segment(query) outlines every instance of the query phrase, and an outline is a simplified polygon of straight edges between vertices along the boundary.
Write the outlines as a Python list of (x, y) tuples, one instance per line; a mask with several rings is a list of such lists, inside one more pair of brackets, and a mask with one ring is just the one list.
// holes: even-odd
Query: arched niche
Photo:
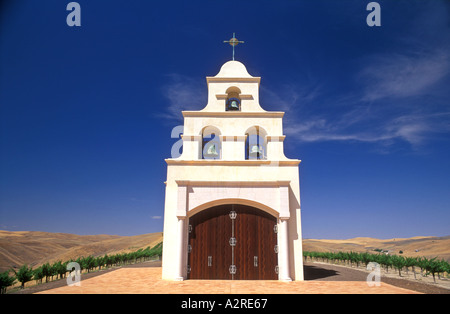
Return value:
[(201, 134), (202, 138), (201, 155), (201, 159), (221, 159), (221, 149), (222, 147), (220, 138), (221, 132), (217, 127), (213, 126), (207, 126), (202, 129)]
[(245, 159), (252, 160), (262, 160), (267, 159), (267, 132), (262, 127), (258, 126), (253, 126), (248, 128), (245, 133), (246, 137), (245, 150)]
[(238, 204), (242, 205), (251, 206), (263, 211), (274, 217), (278, 219), (279, 215), (278, 211), (265, 204), (252, 200), (241, 198), (225, 198), (221, 199), (217, 199), (212, 201), (207, 202), (197, 206), (188, 212), (188, 218), (204, 210), (206, 210), (212, 207), (222, 205), (227, 205)]
[(238, 87), (232, 86), (233, 87), (229, 87), (226, 91), (227, 96), (225, 104), (225, 111), (241, 111), (241, 99), (240, 97), (241, 91)]

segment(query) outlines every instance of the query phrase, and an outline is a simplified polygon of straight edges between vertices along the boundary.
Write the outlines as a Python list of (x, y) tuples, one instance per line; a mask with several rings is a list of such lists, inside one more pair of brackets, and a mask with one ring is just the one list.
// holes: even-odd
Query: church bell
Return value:
[(239, 105), (239, 100), (236, 98), (229, 98), (227, 104), (227, 110), (232, 111), (238, 111), (240, 110)]
[(209, 146), (205, 155), (206, 157), (217, 158), (219, 155), (216, 149), (216, 144), (214, 143), (210, 145)]
[(263, 153), (263, 148), (259, 145), (253, 145), (250, 150), (249, 155), (253, 157), (262, 157)]

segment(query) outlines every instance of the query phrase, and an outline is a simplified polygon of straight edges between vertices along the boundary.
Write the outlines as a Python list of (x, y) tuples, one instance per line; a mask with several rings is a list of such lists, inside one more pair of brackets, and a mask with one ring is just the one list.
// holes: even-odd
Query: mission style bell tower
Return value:
[(167, 159), (167, 174), (165, 203), (163, 255), (162, 259), (163, 279), (171, 280), (202, 279), (303, 280), (302, 243), (300, 210), (299, 167), (300, 160), (286, 158), (283, 151), (284, 138), (282, 124), (283, 112), (269, 112), (262, 109), (259, 103), (259, 93), (260, 77), (251, 76), (244, 65), (236, 60), (224, 63), (216, 77), (207, 77), (208, 93), (208, 102), (205, 108), (199, 111), (183, 111), (184, 123), (183, 140), (183, 151), (180, 157)]

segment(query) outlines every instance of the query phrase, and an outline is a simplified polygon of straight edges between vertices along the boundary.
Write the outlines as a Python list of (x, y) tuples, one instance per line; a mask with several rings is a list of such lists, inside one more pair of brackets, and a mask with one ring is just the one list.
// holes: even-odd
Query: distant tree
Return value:
[(66, 274), (67, 270), (66, 269), (68, 262), (57, 261), (52, 265), (52, 269), (54, 270), (55, 275), (59, 276), (60, 279), (64, 278)]
[(16, 279), (14, 276), (10, 277), (9, 274), (10, 271), (9, 270), (1, 273), (0, 274), (0, 294), (5, 294), (6, 292), (7, 287), (11, 286), (15, 283)]
[(43, 266), (39, 267), (33, 270), (33, 279), (40, 283), (42, 283), (42, 280), (44, 276), (42, 267)]
[(431, 273), (433, 277), (434, 283), (436, 283), (435, 274), (440, 271), (439, 270), (440, 268), (439, 261), (436, 260), (436, 257), (428, 260), (426, 260), (424, 262), (424, 267), (427, 272)]
[(349, 258), (350, 256), (350, 261), (356, 263), (356, 266), (358, 269), (359, 265), (359, 264), (362, 260), (361, 255), (358, 253), (351, 251), (349, 255), (350, 255)]
[(49, 280), (49, 278), (52, 274), (52, 271), (51, 267), (49, 263), (46, 263), (41, 266), (42, 267), (42, 271), (43, 277), (47, 278), (46, 279), (46, 284)]
[(406, 264), (406, 260), (403, 257), (394, 255), (392, 257), (392, 262), (394, 266), (398, 271), (399, 273), (400, 278), (401, 276), (401, 271)]
[(435, 274), (437, 273), (438, 275), (439, 280), (440, 278), (440, 274), (441, 272), (445, 272), (447, 268), (447, 262), (446, 262), (443, 260), (437, 260), (436, 258), (432, 258), (434, 259), (429, 260), (427, 267), (427, 271), (431, 272), (433, 276), (434, 283), (436, 283)]
[(89, 256), (85, 259), (86, 267), (88, 270), (88, 274), (95, 266), (95, 258), (94, 260), (93, 256)]
[(414, 279), (417, 279), (416, 276), (415, 266), (419, 265), (418, 258), (408, 257), (406, 257), (405, 262), (406, 260), (406, 265), (405, 265), (408, 269), (408, 267), (412, 267), (412, 270), (414, 275)]
[(95, 267), (95, 258), (94, 260), (93, 256), (88, 256), (86, 257), (82, 257), (78, 259), (77, 260), (81, 268), (81, 270), (85, 269), (89, 272), (88, 273)]
[(54, 278), (53, 278), (55, 275), (57, 280), (58, 276), (58, 265), (57, 263), (53, 263), (50, 268), (50, 271), (52, 279), (51, 279), (53, 282)]
[(80, 273), (82, 273), (82, 272), (85, 268), (84, 257), (78, 257), (75, 261), (80, 267)]
[(366, 269), (367, 267), (367, 265), (371, 262), (373, 262), (373, 257), (374, 255), (364, 252), (365, 253), (360, 253), (361, 259), (361, 260), (365, 265)]
[(161, 242), (157, 244), (157, 245), (150, 249), (149, 255), (152, 256), (158, 256), (158, 257), (162, 256), (163, 243)]
[(112, 266), (113, 262), (113, 258), (112, 257), (107, 255), (106, 253), (103, 258), (104, 264), (106, 268), (107, 266), (107, 268)]
[(104, 267), (107, 261), (107, 255), (105, 254), (106, 255), (102, 257), (100, 256), (96, 258), (96, 265), (99, 269), (100, 271), (102, 267)]
[(21, 288), (24, 289), (24, 287), (25, 283), (31, 281), (33, 277), (33, 271), (31, 267), (28, 267), (25, 263), (17, 272), (14, 268), (13, 270), (17, 279), (21, 284)]

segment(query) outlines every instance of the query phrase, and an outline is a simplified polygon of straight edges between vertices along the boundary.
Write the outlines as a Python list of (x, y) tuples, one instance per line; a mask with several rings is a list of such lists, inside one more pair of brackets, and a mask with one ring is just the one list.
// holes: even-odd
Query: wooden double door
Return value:
[(193, 215), (189, 220), (188, 263), (188, 279), (271, 280), (278, 280), (277, 253), (277, 221), (275, 217), (263, 211), (253, 207), (234, 204), (236, 205), (222, 205), (209, 208)]

